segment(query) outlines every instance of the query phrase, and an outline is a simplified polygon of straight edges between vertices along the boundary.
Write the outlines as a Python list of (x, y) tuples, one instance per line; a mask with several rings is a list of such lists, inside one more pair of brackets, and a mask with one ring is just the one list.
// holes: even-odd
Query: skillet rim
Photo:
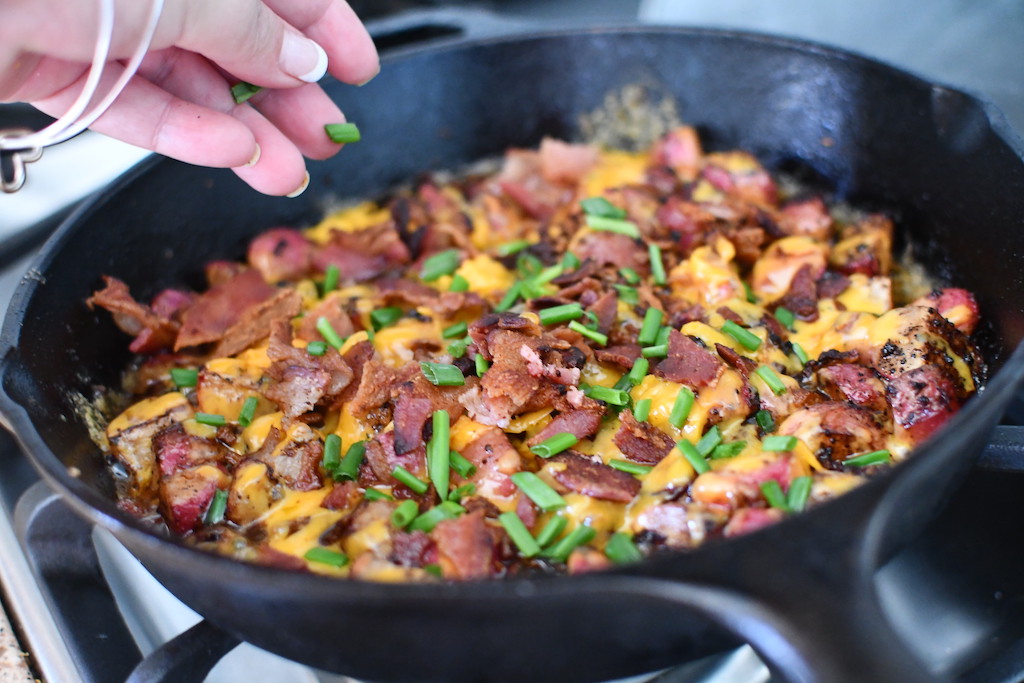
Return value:
[[(238, 579), (300, 595), (308, 590), (326, 598), (328, 593), (370, 601), (399, 598), (405, 601), (433, 601), (440, 597), (504, 598), (519, 599), (528, 595), (553, 595), (566, 591), (576, 591), (588, 584), (600, 585), (619, 576), (649, 574), (679, 564), (694, 553), (705, 555), (722, 546), (739, 548), (751, 538), (761, 539), (770, 534), (796, 532), (801, 520), (814, 517), (821, 509), (832, 508), (851, 498), (880, 495), (888, 487), (928, 461), (928, 452), (942, 450), (944, 438), (975, 420), (981, 420), (997, 406), (1004, 408), (1024, 379), (1024, 341), (1020, 342), (973, 400), (969, 401), (938, 433), (915, 449), (915, 455), (844, 495), (750, 535), (647, 558), (636, 564), (583, 575), (533, 576), (458, 582), (389, 584), (332, 577), (245, 562), (187, 545), (182, 539), (160, 534), (149, 525), (118, 509), (112, 501), (69, 474), (62, 462), (46, 445), (25, 408), (2, 390), (2, 384), (17, 358), (22, 319), (51, 261), (81, 223), (117, 197), (123, 189), (160, 164), (180, 163), (153, 155), (78, 207), (42, 247), (13, 294), (0, 335), (0, 409), (30, 461), (48, 483), (62, 494), (63, 499), (87, 518), (119, 536), (127, 533), (133, 546), (139, 543), (158, 554), (174, 553), (176, 560), (196, 564), (226, 579)], [(693, 37), (714, 37), (822, 56), (831, 60), (855, 63), (907, 81), (911, 86), (942, 89), (982, 108), (989, 129), (1024, 163), (1024, 141), (1009, 125), (999, 107), (977, 95), (927, 79), (913, 72), (855, 52), (797, 38), (726, 29), (690, 27), (603, 24), (598, 26), (566, 27), (478, 38), (442, 40), (426, 45), (396, 49), (381, 60), (385, 63), (424, 53), (456, 51), (485, 45), (555, 39), (562, 36), (597, 34), (609, 35), (654, 33)]]

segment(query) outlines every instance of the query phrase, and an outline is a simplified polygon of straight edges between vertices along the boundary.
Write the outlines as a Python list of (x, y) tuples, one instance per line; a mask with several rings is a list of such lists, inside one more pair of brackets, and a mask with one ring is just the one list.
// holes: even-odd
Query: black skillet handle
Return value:
[(204, 620), (174, 638), (152, 652), (133, 670), (126, 683), (179, 683), (185, 681), (202, 681), (218, 662), (241, 642), (237, 638)]
[(1024, 426), (1010, 425), (1000, 425), (995, 428), (991, 439), (977, 460), (976, 466), (983, 470), (1011, 473), (1024, 473)]

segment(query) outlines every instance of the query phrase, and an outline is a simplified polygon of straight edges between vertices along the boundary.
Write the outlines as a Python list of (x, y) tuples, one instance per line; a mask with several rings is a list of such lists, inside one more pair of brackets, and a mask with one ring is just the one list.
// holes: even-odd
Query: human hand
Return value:
[[(150, 49), (138, 71), (111, 107), (90, 128), (190, 164), (231, 168), (253, 188), (271, 195), (296, 195), (308, 185), (304, 157), (324, 160), (342, 147), (328, 140), (323, 125), (345, 121), (342, 113), (316, 83), (327, 70), (341, 81), (359, 85), (379, 72), (378, 55), (364, 27), (345, 0), (166, 0)], [(66, 112), (83, 88), (97, 37), (99, 4), (94, 0), (3, 0), (0, 4), (0, 101), (26, 101), (54, 117)], [(110, 59), (126, 60), (137, 46), (151, 5), (147, 0), (117, 0)], [(236, 104), (229, 88), (240, 80), (267, 87), (243, 104)], [(104, 93), (123, 71), (120, 61), (109, 62), (98, 93)]]

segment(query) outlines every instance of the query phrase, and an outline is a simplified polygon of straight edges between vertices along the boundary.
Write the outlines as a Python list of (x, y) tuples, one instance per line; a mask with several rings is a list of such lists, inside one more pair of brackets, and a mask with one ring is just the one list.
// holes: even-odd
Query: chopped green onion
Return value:
[(721, 444), (712, 449), (709, 459), (723, 459), (735, 457), (741, 453), (746, 446), (746, 441), (740, 441)]
[(557, 562), (565, 562), (570, 554), (578, 547), (589, 543), (596, 535), (596, 531), (589, 526), (584, 525), (580, 525), (562, 539), (552, 546), (544, 551), (543, 555)]
[(455, 292), (465, 292), (469, 290), (470, 284), (468, 280), (463, 276), (457, 273), (453, 275), (453, 278), (448, 291)]
[(444, 499), (449, 491), (450, 467), (450, 419), (447, 410), (434, 410), (432, 418), (433, 434), (428, 449), (428, 461), (430, 478), (439, 496)]
[(531, 246), (531, 242), (525, 239), (521, 239), (506, 243), (505, 243), (497, 247), (496, 254), (500, 257), (507, 257), (515, 254)]
[(395, 467), (391, 474), (392, 477), (400, 482), (416, 493), (422, 495), (428, 490), (429, 486), (427, 483), (417, 478), (403, 466), (400, 465)]
[(462, 478), (468, 478), (475, 474), (476, 468), (474, 464), (456, 451), (450, 450), (449, 455), (450, 465)]
[(391, 515), (391, 521), (394, 526), (398, 528), (403, 529), (409, 525), (419, 514), (418, 504), (412, 500), (405, 500), (394, 509)]
[(510, 511), (501, 514), (498, 519), (512, 540), (519, 549), (521, 556), (528, 558), (537, 555), (541, 550), (539, 545), (525, 525), (515, 512)]
[(602, 401), (611, 405), (624, 406), (628, 404), (630, 397), (626, 391), (596, 385), (585, 387), (584, 394), (587, 396), (596, 400)]
[(641, 357), (634, 361), (634, 364), (627, 375), (629, 380), (632, 385), (640, 384), (647, 373), (649, 368), (649, 359)]
[(420, 363), (423, 375), (433, 384), (437, 386), (461, 386), (465, 384), (465, 378), (460, 368), (454, 365), (424, 361)]
[(337, 144), (357, 142), (361, 140), (361, 133), (355, 123), (333, 123), (324, 125), (325, 132), (332, 142)]
[(627, 267), (622, 267), (619, 271), (625, 281), (629, 284), (634, 286), (640, 284), (642, 280), (639, 274), (634, 269)]
[(342, 442), (340, 436), (336, 434), (329, 434), (325, 439), (323, 451), (323, 455), (322, 464), (324, 469), (333, 476), (334, 472), (337, 470), (341, 463), (341, 450)]
[(758, 349), (761, 344), (761, 340), (749, 331), (730, 320), (726, 320), (721, 327), (722, 332), (726, 333), (747, 349), (753, 351)]
[(221, 489), (217, 489), (206, 512), (204, 519), (204, 523), (208, 525), (217, 524), (223, 520), (228, 498), (228, 491)]
[(648, 358), (662, 358), (668, 355), (668, 348), (667, 344), (645, 347), (641, 351), (643, 357)]
[(589, 329), (581, 324), (577, 321), (571, 321), (568, 326), (571, 329), (594, 341), (603, 346), (608, 344), (608, 340), (607, 335)]
[(423, 281), (430, 282), (436, 280), (442, 276), (452, 274), (459, 266), (461, 259), (461, 253), (456, 249), (449, 249), (437, 253), (431, 256), (424, 261), (421, 269), (420, 276)]
[(550, 512), (566, 506), (566, 501), (552, 488), (532, 472), (522, 471), (511, 475), (511, 479), (521, 491), (543, 510)]
[(307, 354), (314, 356), (323, 356), (328, 348), (327, 342), (317, 340), (308, 343), (306, 348)]
[(562, 260), (562, 264), (567, 271), (577, 270), (581, 264), (580, 260), (574, 253), (566, 251), (563, 255)]
[(423, 568), (424, 571), (438, 578), (442, 578), (443, 574), (443, 571), (440, 565), (435, 563), (426, 565)]
[(795, 315), (788, 309), (782, 306), (779, 306), (774, 313), (775, 318), (787, 329), (792, 330), (795, 322)]
[(539, 311), (539, 318), (542, 325), (552, 325), (577, 319), (585, 315), (580, 303), (576, 303), (562, 305), (556, 306)]
[(251, 396), (245, 400), (238, 418), (238, 423), (243, 427), (248, 427), (251, 423), (255, 415), (255, 412), (258, 406), (258, 398)]
[(366, 444), (365, 441), (360, 441), (351, 445), (347, 450), (345, 455), (340, 464), (333, 474), (334, 478), (339, 481), (344, 479), (355, 480), (358, 478), (359, 469), (365, 457)]
[(662, 259), (661, 251), (657, 244), (651, 243), (648, 246), (652, 276), (656, 284), (661, 285), (667, 284), (667, 277)]
[(787, 497), (787, 503), (789, 508), (796, 513), (804, 510), (809, 498), (812, 482), (812, 477), (808, 476), (801, 476), (794, 479), (790, 485)]
[(226, 424), (226, 419), (223, 415), (200, 412), (195, 413), (195, 422), (211, 426), (221, 426)]
[(336, 349), (340, 349), (344, 343), (344, 341), (333, 328), (327, 317), (322, 316), (317, 319), (316, 328), (327, 343)]
[(473, 495), (476, 491), (476, 485), (472, 483), (468, 483), (454, 489), (448, 496), (448, 500), (458, 503), (465, 496)]
[(677, 395), (671, 411), (669, 421), (674, 426), (681, 429), (690, 413), (695, 401), (695, 396), (693, 392), (689, 387), (683, 386)]
[(247, 82), (241, 81), (231, 86), (230, 90), (233, 98), (236, 104), (242, 104), (264, 88)]
[(400, 307), (393, 306), (373, 310), (370, 314), (371, 325), (375, 331), (377, 331), (396, 322), (403, 316), (404, 312)]
[(591, 330), (596, 330), (600, 327), (600, 322), (596, 314), (592, 311), (585, 311), (584, 314), (585, 320), (582, 324), (586, 327)]
[(847, 466), (862, 467), (879, 464), (888, 463), (892, 457), (888, 450), (879, 450), (863, 454), (844, 460), (843, 464)]
[(807, 365), (809, 358), (807, 354), (804, 350), (799, 343), (793, 342), (792, 345), (793, 351), (796, 356), (800, 361), (802, 365)]
[(710, 466), (705, 459), (697, 450), (695, 446), (689, 441), (684, 439), (677, 443), (677, 447), (683, 456), (691, 465), (698, 474), (704, 473), (710, 470)]
[(648, 419), (652, 403), (652, 399), (646, 398), (648, 399), (642, 399), (636, 402), (633, 412), (635, 418), (639, 421), (645, 421)]
[(495, 311), (500, 312), (505, 312), (512, 308), (521, 295), (522, 286), (522, 282), (516, 282), (513, 286), (508, 289), (499, 304), (495, 307)]
[(639, 292), (634, 288), (626, 285), (614, 284), (613, 286), (616, 290), (619, 296), (625, 304), (634, 305), (639, 302)]
[(532, 283), (536, 286), (543, 285), (558, 277), (563, 273), (564, 268), (560, 263), (552, 266), (545, 268), (533, 278)]
[(610, 537), (605, 547), (605, 554), (614, 564), (627, 564), (637, 562), (643, 558), (642, 554), (633, 542), (632, 537), (628, 534), (621, 532), (617, 532)]
[(624, 218), (627, 214), (625, 210), (614, 205), (604, 197), (596, 196), (584, 199), (580, 203), (581, 207), (587, 216), (595, 216), (619, 219)]
[(198, 370), (186, 368), (174, 368), (170, 370), (170, 377), (178, 389), (187, 388), (196, 386), (198, 379)]
[(340, 271), (337, 265), (333, 264), (329, 264), (325, 271), (325, 276), (322, 285), (322, 294), (326, 295), (328, 293), (335, 290), (338, 285), (340, 277)]
[(640, 332), (638, 336), (638, 343), (643, 346), (649, 346), (655, 343), (664, 315), (660, 309), (652, 306), (646, 311)]
[(536, 539), (539, 546), (545, 547), (552, 543), (564, 530), (568, 523), (567, 518), (560, 516), (554, 516), (548, 522), (541, 531), (537, 534)]
[(758, 425), (765, 434), (769, 433), (775, 430), (776, 425), (773, 417), (770, 411), (762, 409), (756, 413), (755, 418)]
[(465, 335), (468, 330), (468, 324), (464, 321), (462, 322), (456, 323), (442, 330), (442, 338), (447, 339), (451, 339)]
[(540, 443), (530, 448), (531, 452), (543, 458), (547, 458), (557, 454), (573, 446), (578, 442), (578, 438), (574, 434), (564, 432), (551, 436)]
[(471, 343), (472, 339), (468, 336), (462, 339), (458, 339), (450, 343), (447, 348), (450, 355), (454, 358), (460, 358), (465, 354), (469, 344)]
[(640, 238), (640, 232), (638, 226), (634, 222), (625, 220), (591, 215), (586, 215), (586, 225), (593, 230), (616, 233), (636, 239)]
[(746, 301), (749, 303), (755, 304), (759, 301), (750, 286), (746, 281), (742, 281), (743, 289), (744, 287)]
[(439, 522), (459, 517), (457, 516), (466, 510), (456, 503), (449, 501), (445, 501), (420, 515), (410, 524), (409, 529), (412, 531), (421, 531), (428, 533), (434, 529)]
[(384, 500), (394, 500), (393, 496), (387, 493), (371, 487), (365, 489), (364, 498), (369, 501)]
[(615, 469), (637, 476), (642, 476), (650, 472), (654, 468), (651, 466), (644, 465), (630, 461), (619, 459), (611, 459), (607, 464)]
[(789, 507), (785, 496), (778, 481), (773, 479), (760, 483), (760, 488), (765, 499), (772, 508), (776, 508), (785, 511), (789, 511)]
[(703, 457), (707, 457), (722, 441), (721, 432), (716, 424), (702, 436), (695, 445), (697, 452)]
[(539, 258), (529, 253), (521, 253), (517, 258), (516, 270), (524, 278), (531, 278), (538, 274), (542, 269), (543, 265)]
[(349, 559), (344, 553), (321, 547), (314, 547), (305, 553), (303, 558), (311, 562), (322, 564), (339, 568), (344, 566), (348, 563)]
[(770, 366), (760, 366), (754, 371), (765, 383), (775, 395), (780, 395), (786, 392), (786, 387), (776, 372)]
[(658, 332), (655, 340), (654, 345), (667, 345), (671, 334), (672, 328), (668, 326), (663, 326)]
[(488, 361), (484, 357), (481, 353), (477, 353), (474, 359), (476, 372), (478, 377), (482, 377), (485, 372), (489, 369), (490, 365)]
[(798, 440), (795, 436), (772, 435), (764, 437), (762, 441), (762, 451), (779, 452), (791, 451), (797, 446)]

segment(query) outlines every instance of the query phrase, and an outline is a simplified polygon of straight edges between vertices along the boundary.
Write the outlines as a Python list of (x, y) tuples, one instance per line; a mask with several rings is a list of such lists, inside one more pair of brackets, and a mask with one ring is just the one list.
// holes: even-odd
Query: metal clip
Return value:
[(0, 158), (0, 188), (6, 193), (13, 193), (22, 188), (26, 180), (25, 164), (39, 160), (45, 147), (63, 142), (86, 129), (107, 110), (135, 74), (151, 43), (163, 8), (164, 0), (151, 0), (150, 13), (140, 41), (132, 55), (124, 65), (124, 70), (106, 94), (94, 105), (99, 85), (107, 63), (112, 40), (115, 16), (115, 0), (99, 0), (99, 31), (91, 65), (82, 91), (69, 109), (53, 123), (41, 130), (11, 129), (0, 130), (0, 156), (8, 157), (9, 174), (4, 172), (4, 166)]

